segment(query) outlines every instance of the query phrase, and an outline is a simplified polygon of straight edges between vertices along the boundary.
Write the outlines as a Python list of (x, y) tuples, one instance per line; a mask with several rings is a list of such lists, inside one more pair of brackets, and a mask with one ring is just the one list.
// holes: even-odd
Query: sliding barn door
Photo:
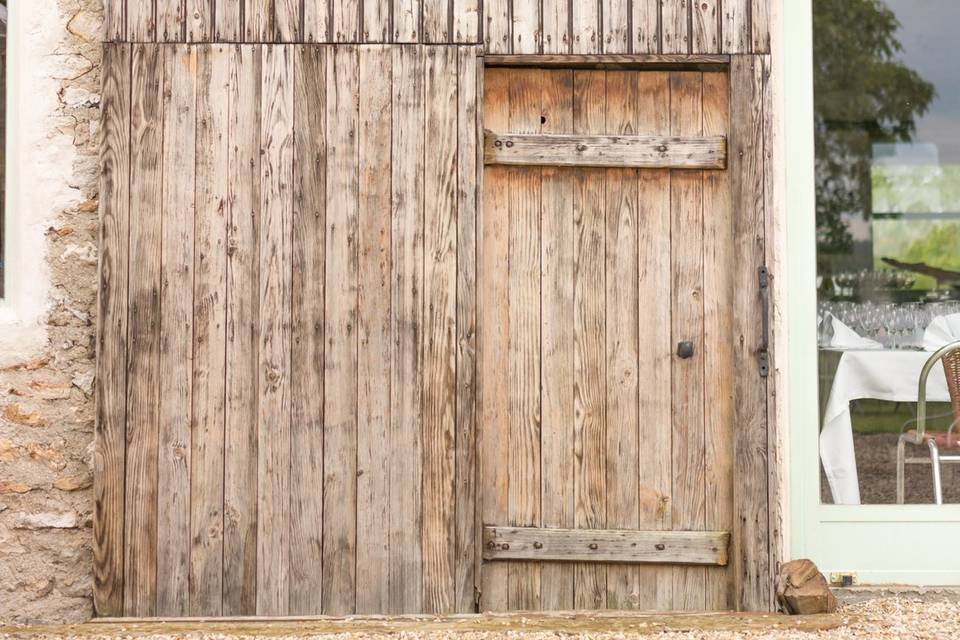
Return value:
[(485, 161), (478, 269), (482, 446), (481, 476), (483, 536), (482, 609), (727, 609), (735, 606), (735, 577), (729, 551), (734, 527), (734, 290), (754, 282), (735, 282), (734, 221), (726, 156), (729, 115), (727, 71), (650, 71), (491, 68), (486, 71), (484, 95)]

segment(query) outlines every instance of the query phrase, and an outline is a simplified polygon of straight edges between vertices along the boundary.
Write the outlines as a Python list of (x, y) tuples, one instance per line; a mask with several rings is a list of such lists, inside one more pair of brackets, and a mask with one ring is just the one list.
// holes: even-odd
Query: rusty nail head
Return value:
[(498, 148), (502, 147), (502, 141), (498, 140), (497, 139), (494, 143), (494, 146)]
[(597, 550), (598, 548), (598, 544), (596, 543), (591, 543), (590, 542), (589, 547), (591, 550)]
[(533, 547), (536, 549), (541, 549), (543, 546), (541, 542), (540, 541), (536, 541), (533, 543)]
[(662, 543), (657, 543), (655, 546), (656, 550), (661, 551), (665, 550), (665, 545)]
[(512, 148), (514, 145), (513, 141), (509, 141), (509, 139), (506, 143), (506, 145), (508, 148)]
[(501, 546), (502, 550), (509, 550), (510, 547), (508, 543), (503, 543)]

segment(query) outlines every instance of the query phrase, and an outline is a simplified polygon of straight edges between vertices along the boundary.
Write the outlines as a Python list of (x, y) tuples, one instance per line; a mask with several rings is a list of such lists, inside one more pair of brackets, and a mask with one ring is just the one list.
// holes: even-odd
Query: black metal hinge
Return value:
[(761, 321), (762, 331), (760, 347), (757, 354), (758, 360), (759, 370), (761, 377), (767, 377), (769, 374), (769, 272), (766, 266), (761, 266), (758, 270), (758, 277), (760, 294), (762, 306), (762, 317)]

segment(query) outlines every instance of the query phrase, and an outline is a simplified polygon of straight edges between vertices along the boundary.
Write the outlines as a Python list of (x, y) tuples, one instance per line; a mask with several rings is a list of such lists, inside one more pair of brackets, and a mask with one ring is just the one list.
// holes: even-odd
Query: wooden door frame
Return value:
[[(770, 55), (487, 55), (480, 57), (484, 67), (543, 67), (551, 68), (726, 71), (730, 77), (728, 155), (734, 221), (736, 295), (734, 301), (734, 369), (742, 374), (735, 379), (734, 500), (734, 529), (731, 537), (730, 560), (735, 566), (734, 602), (739, 611), (775, 611), (775, 577), (784, 552), (784, 490), (780, 419), (782, 412), (776, 396), (782, 378), (776, 354), (778, 324), (769, 315), (779, 309), (779, 274), (769, 268), (780, 264), (780, 235), (782, 223), (775, 214), (775, 168), (773, 154), (776, 131)], [(480, 602), (484, 523), (481, 495), (477, 496), (476, 588), (478, 608)], [(769, 298), (766, 346), (767, 371), (761, 374), (759, 359), (762, 349), (764, 324), (759, 269), (765, 268)], [(478, 77), (479, 136), (483, 134), (483, 72)], [(479, 216), (483, 216), (483, 161), (477, 187)], [(478, 422), (478, 443), (483, 425)]]

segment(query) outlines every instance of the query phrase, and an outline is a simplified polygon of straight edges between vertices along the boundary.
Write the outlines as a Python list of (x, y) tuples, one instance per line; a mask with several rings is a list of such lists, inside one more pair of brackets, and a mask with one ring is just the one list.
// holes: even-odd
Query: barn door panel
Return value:
[(725, 72), (489, 68), (486, 72), (484, 110), (486, 164), (480, 237), (480, 289), (483, 548), (482, 609), (590, 608), (695, 609), (733, 607), (733, 568), (726, 558), (733, 528), (732, 459), (733, 442), (731, 328), (732, 320), (732, 221), (726, 160), (728, 80)]

